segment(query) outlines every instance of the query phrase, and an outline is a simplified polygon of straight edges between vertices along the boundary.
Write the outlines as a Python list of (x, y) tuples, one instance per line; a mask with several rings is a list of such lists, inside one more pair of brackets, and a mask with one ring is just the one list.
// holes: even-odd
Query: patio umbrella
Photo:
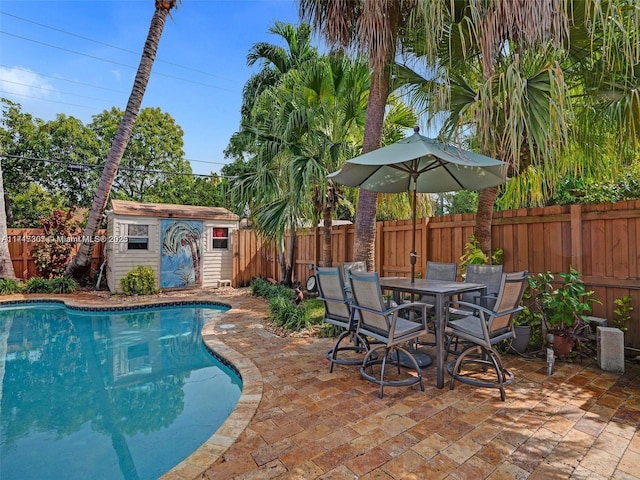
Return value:
[(415, 126), (413, 135), (390, 145), (375, 150), (346, 161), (341, 170), (327, 176), (336, 183), (382, 193), (412, 192), (412, 208), (413, 222), (411, 259), (411, 279), (414, 280), (416, 258), (415, 245), (416, 221), (416, 193), (439, 193), (463, 190), (478, 190), (499, 185), (506, 180), (506, 164), (499, 160), (437, 141), (419, 134), (419, 128)]

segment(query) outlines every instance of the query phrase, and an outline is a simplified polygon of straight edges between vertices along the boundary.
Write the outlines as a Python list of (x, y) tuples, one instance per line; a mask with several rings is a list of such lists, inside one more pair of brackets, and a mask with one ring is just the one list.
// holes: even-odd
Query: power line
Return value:
[(103, 100), (100, 98), (81, 95), (76, 93), (68, 92), (61, 91), (50, 88), (40, 86), (32, 85), (14, 81), (4, 79), (0, 79), (1, 82), (9, 83), (38, 89), (56, 93), (72, 95), (77, 97), (90, 99), (97, 100)]
[[(5, 12), (0, 12), (1, 14), (8, 16), (45, 28), (52, 30), (71, 36), (111, 48), (136, 55), (140, 55), (140, 52), (133, 51), (125, 48), (110, 44), (77, 34), (31, 20), (12, 14)], [(165, 64), (209, 76), (227, 81), (232, 81), (231, 79), (190, 67), (159, 59), (157, 59), (156, 62)]]
[(27, 69), (19, 67), (0, 64), (0, 66), (8, 69), (17, 70), (29, 73), (37, 74), (39, 76), (56, 79), (57, 80), (86, 86), (99, 89), (106, 90), (118, 93), (128, 93), (124, 91), (101, 86), (63, 78), (58, 76), (44, 74)]
[[(81, 105), (71, 104), (64, 102), (57, 101), (45, 99), (40, 98), (11, 92), (7, 92), (3, 90), (0, 90), (0, 93), (7, 93), (12, 95), (21, 96), (29, 98), (32, 98), (40, 100), (49, 101), (56, 103), (64, 104), (74, 106), (87, 108), (91, 108), (93, 107), (88, 107)], [(220, 162), (201, 160), (185, 158), (184, 160), (190, 162), (194, 162), (215, 165), (221, 165), (223, 166), (228, 164), (228, 162)], [(86, 98), (91, 98), (90, 96)], [(18, 158), (20, 157), (15, 157)]]
[(208, 164), (221, 165), (227, 165), (228, 162), (218, 162), (201, 160), (189, 159), (184, 159), (190, 162), (195, 162)]
[[(19, 155), (6, 154), (2, 153), (0, 156), (5, 158), (39, 162), (44, 163), (50, 163), (71, 166), (81, 167), (81, 169), (100, 169), (104, 168), (104, 164), (91, 164), (51, 159), (46, 159), (31, 157), (27, 157)], [(236, 177), (217, 174), (212, 175), (198, 174), (183, 172), (174, 172), (158, 170), (149, 170), (124, 167), (119, 167), (117, 171), (125, 171), (137, 173), (158, 174), (168, 175), (189, 176), (203, 178), (211, 178), (215, 177), (220, 178), (227, 178), (232, 179)]]
[(85, 105), (75, 104), (67, 102), (60, 101), (39, 97), (35, 97), (35, 96), (11, 92), (4, 90), (0, 90), (0, 93), (4, 93), (21, 97), (27, 98), (36, 99), (40, 101), (44, 101), (54, 103), (70, 106), (85, 108), (96, 110), (96, 107), (92, 107)]
[[(48, 47), (60, 50), (77, 55), (112, 64), (119, 66), (136, 70), (138, 67), (96, 56), (80, 52), (63, 47), (32, 39), (23, 36), (0, 30), (0, 34), (9, 36)], [(152, 75), (165, 77), (210, 88), (232, 92), (232, 90), (225, 88), (193, 80), (157, 72), (152, 72)]]

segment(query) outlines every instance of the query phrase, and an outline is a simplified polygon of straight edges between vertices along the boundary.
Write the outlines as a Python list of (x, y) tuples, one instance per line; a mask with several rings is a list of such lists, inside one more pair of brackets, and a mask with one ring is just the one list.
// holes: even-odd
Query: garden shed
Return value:
[(232, 232), (238, 229), (239, 217), (224, 208), (111, 200), (111, 210), (107, 211), (106, 279), (111, 292), (121, 292), (120, 279), (137, 266), (148, 266), (156, 273), (156, 285), (159, 289), (214, 287), (230, 283), (232, 276)]

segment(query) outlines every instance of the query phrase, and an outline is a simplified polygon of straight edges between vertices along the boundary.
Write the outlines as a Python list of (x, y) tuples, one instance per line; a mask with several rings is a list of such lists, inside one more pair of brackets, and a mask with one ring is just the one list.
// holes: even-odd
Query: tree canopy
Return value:
[[(124, 113), (115, 107), (95, 115), (87, 126), (77, 119), (60, 114), (52, 121), (45, 121), (22, 111), (21, 105), (2, 99), (3, 112), (0, 121), (0, 147), (4, 156), (2, 162), (5, 189), (9, 202), (7, 226), (39, 228), (41, 218), (49, 216), (54, 209), (89, 206), (114, 135)], [(157, 108), (148, 107), (141, 110), (125, 153), (111, 193), (112, 198), (150, 202), (213, 206), (225, 206), (226, 180), (214, 175), (209, 177), (193, 175), (189, 162), (184, 159), (183, 144), (183, 130), (170, 115)]]

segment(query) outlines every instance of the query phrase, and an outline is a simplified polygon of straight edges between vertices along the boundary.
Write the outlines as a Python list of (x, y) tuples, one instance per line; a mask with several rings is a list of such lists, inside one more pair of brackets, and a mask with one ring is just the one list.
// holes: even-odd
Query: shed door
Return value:
[(202, 266), (201, 262), (202, 244), (202, 234), (203, 226), (202, 221), (163, 219), (161, 223), (161, 261), (160, 284), (161, 288), (198, 287), (202, 285)]

